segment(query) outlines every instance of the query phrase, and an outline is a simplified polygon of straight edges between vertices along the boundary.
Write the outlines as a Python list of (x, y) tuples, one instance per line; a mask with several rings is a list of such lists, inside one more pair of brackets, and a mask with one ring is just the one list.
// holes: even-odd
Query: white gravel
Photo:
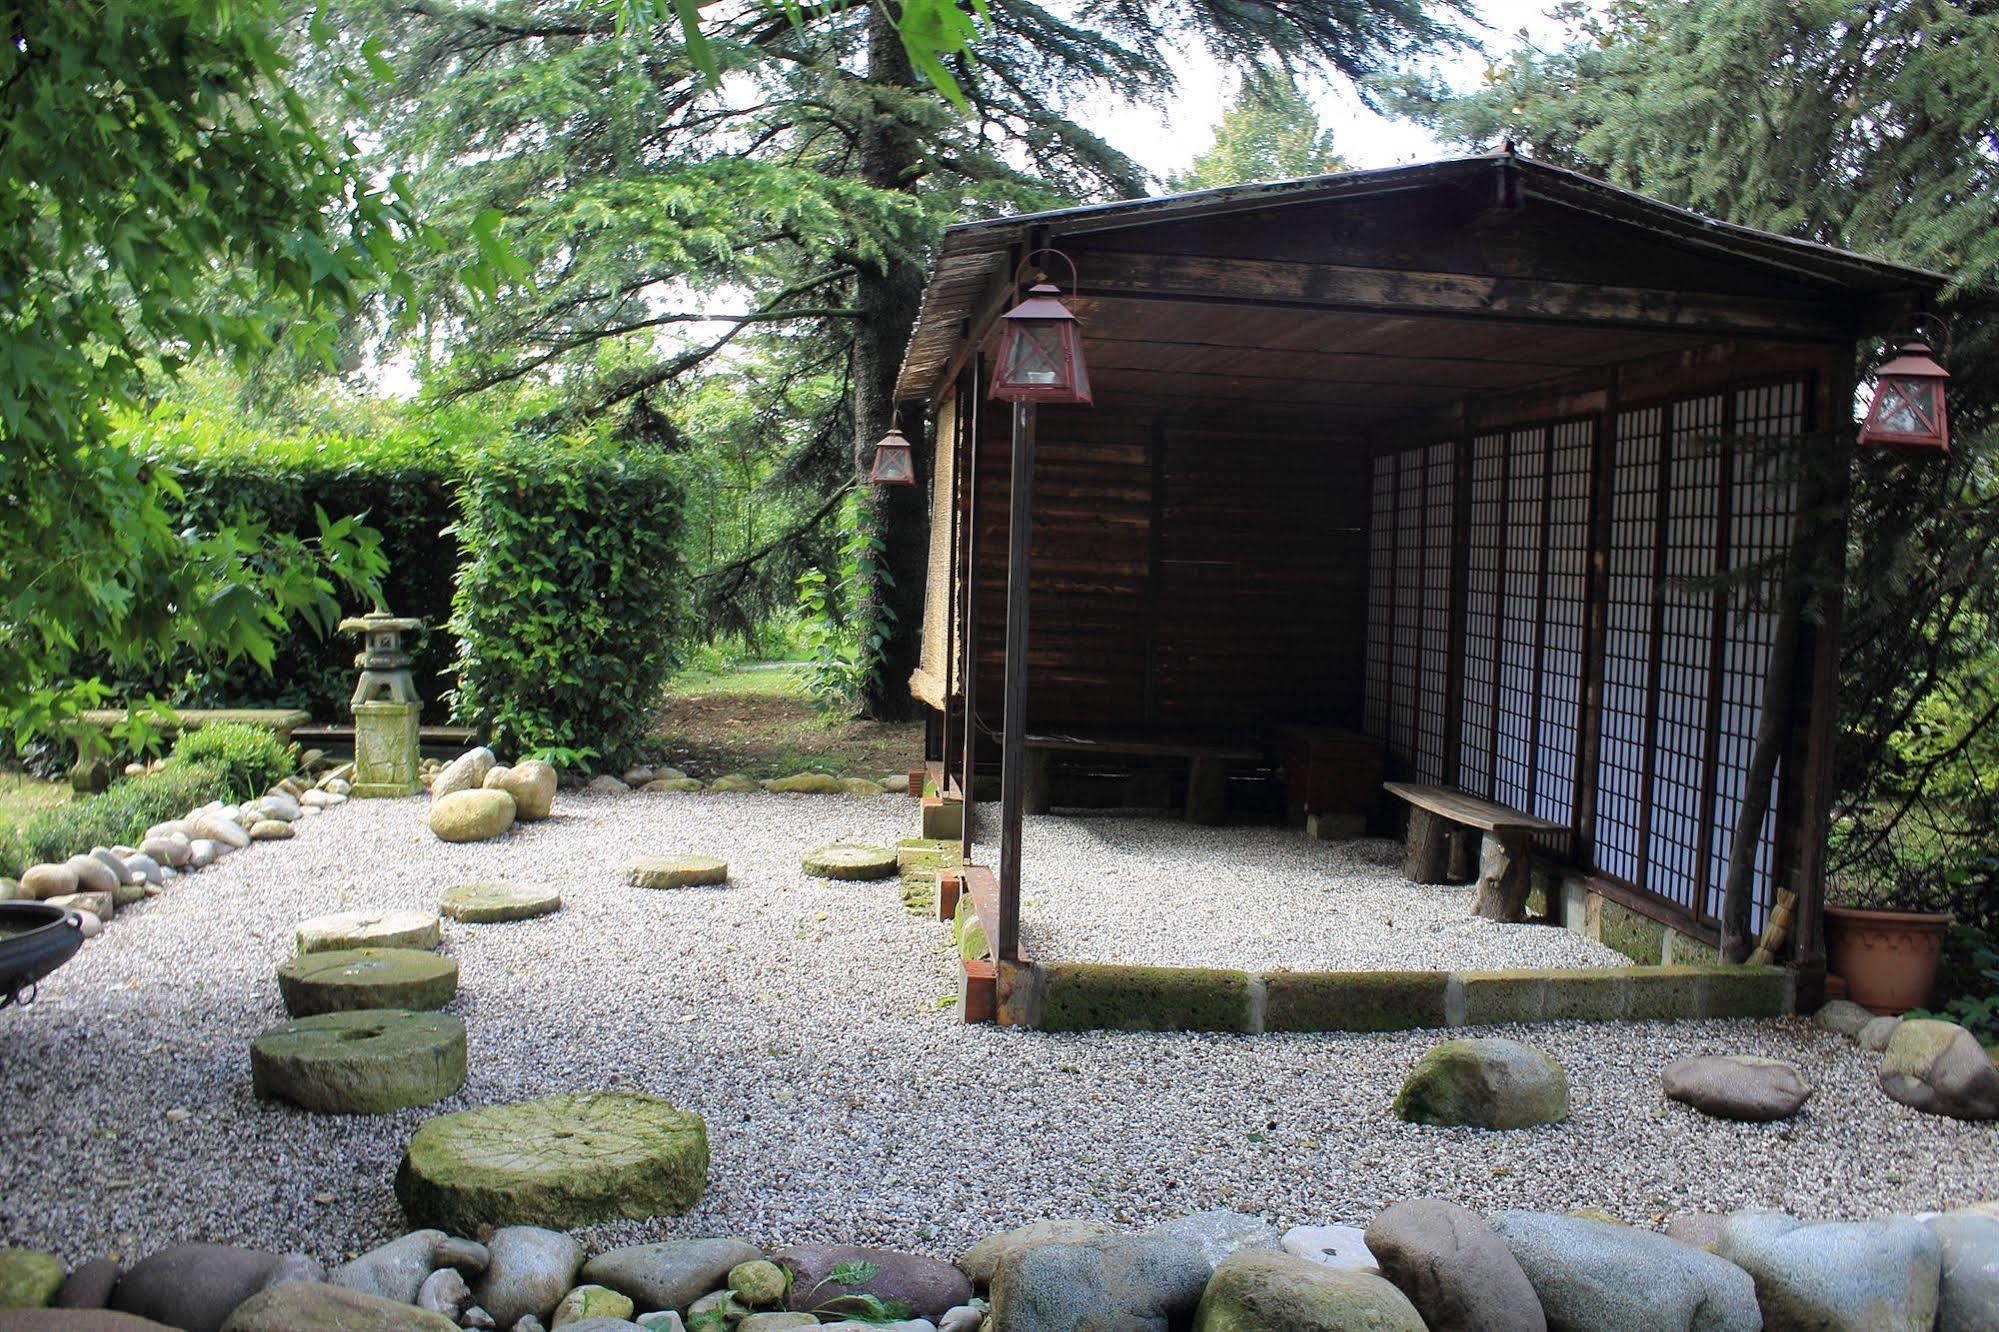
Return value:
[[(48, 1246), (74, 1262), (99, 1251), (134, 1257), (176, 1240), (235, 1241), (336, 1259), (401, 1232), (390, 1181), (406, 1137), (429, 1113), (557, 1091), (624, 1085), (664, 1095), (706, 1116), (714, 1158), (708, 1195), (690, 1216), (595, 1228), (592, 1243), (736, 1232), (764, 1244), (817, 1239), (889, 1244), (951, 1256), (995, 1228), (1049, 1215), (1089, 1215), (1134, 1225), (1213, 1206), (1263, 1213), (1276, 1223), (1362, 1223), (1389, 1200), (1434, 1193), (1480, 1207), (1594, 1205), (1639, 1223), (1674, 1209), (1776, 1205), (1826, 1217), (1955, 1205), (1999, 1195), (1999, 1127), (1921, 1116), (1874, 1089), (1869, 1056), (1800, 1022), (1546, 1026), (1512, 1031), (1552, 1052), (1570, 1071), (1576, 1109), (1567, 1124), (1507, 1133), (1415, 1128), (1388, 1113), (1403, 1074), (1438, 1034), (1275, 1036), (1108, 1034), (1059, 1036), (962, 1026), (940, 1001), (956, 991), (944, 928), (903, 911), (894, 882), (823, 885), (802, 878), (800, 852), (836, 839), (890, 842), (916, 823), (908, 801), (833, 797), (564, 795), (556, 817), (490, 845), (444, 846), (422, 827), (422, 801), (356, 802), (304, 823), (295, 841), (251, 848), (130, 911), (45, 984), (40, 1004), (0, 1014), (0, 1099), (9, 1133), (0, 1160), (0, 1243)], [(273, 974), (300, 918), (347, 907), (427, 907), (451, 883), (493, 877), (550, 880), (565, 894), (563, 912), (517, 925), (445, 925), (445, 948), (460, 960), (472, 1071), (467, 1088), (440, 1106), (376, 1117), (321, 1117), (251, 1099), (246, 1042), (281, 1017)], [(1797, 1120), (1764, 1126), (1719, 1124), (1660, 1098), (1656, 1074), (1672, 1058), (1700, 1051), (1752, 1051), (1792, 1059), (1822, 1090)], [(633, 855), (672, 849), (726, 854), (736, 871), (728, 888), (655, 893), (621, 886), (620, 867)]]
[(1024, 821), (1022, 941), (1030, 957), (1063, 960), (1294, 970), (1569, 968), (1630, 965), (1624, 955), (1572, 931), (1541, 925), (1503, 925), (1472, 915), (1475, 891), (1469, 886), (1413, 884), (1402, 876), (1403, 846), (1383, 839), (1320, 843), (1296, 831), (1270, 826), (1200, 827), (1173, 817), (1066, 815)]

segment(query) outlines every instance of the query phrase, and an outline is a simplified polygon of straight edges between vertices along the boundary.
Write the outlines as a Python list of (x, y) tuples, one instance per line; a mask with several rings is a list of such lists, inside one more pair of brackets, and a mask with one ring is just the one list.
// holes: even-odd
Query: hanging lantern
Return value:
[[(1089, 404), (1092, 400), (1080, 334), (1080, 322), (1060, 300), (1060, 288), (1042, 281), (1030, 287), (1026, 298), (1003, 315), (1004, 326), (989, 397), (1014, 402), (1074, 404)], [(1038, 254), (1061, 252), (1043, 250), (1029, 255), (1022, 261), (1022, 269)], [(1074, 263), (1070, 261), (1073, 289), (1076, 283)]]
[(911, 446), (899, 428), (892, 427), (876, 445), (869, 476), (871, 483), (884, 486), (914, 486), (916, 482)]
[(1857, 437), (1860, 446), (1909, 451), (1947, 451), (1949, 440), (1944, 388), (1950, 376), (1932, 355), (1928, 344), (1913, 337), (1902, 345), (1897, 355), (1877, 369), (1875, 393)]

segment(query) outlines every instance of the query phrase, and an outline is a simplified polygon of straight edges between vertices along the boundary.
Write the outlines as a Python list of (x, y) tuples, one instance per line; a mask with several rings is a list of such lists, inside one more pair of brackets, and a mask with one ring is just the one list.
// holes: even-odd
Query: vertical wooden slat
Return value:
[(1734, 476), (1737, 390), (1723, 390), (1719, 472), (1714, 520), (1716, 585), (1711, 595), (1710, 631), (1708, 647), (1707, 694), (1700, 781), (1696, 868), (1693, 887), (1697, 918), (1711, 914), (1706, 907), (1711, 894), (1721, 886), (1711, 881), (1715, 816), (1720, 763), (1721, 719), (1729, 619), (1729, 585), (1726, 578), (1731, 566), (1731, 534)]
[(1661, 706), (1665, 593), (1672, 468), (1679, 403), (1668, 403), (1662, 408), (1658, 446), (1658, 479), (1653, 528), (1653, 559), (1651, 613), (1645, 702), (1646, 712), (1642, 747), (1642, 772), (1637, 853), (1637, 884), (1649, 888), (1651, 877), (1651, 836), (1656, 768), (1656, 749)]
[(1451, 574), (1449, 621), (1449, 653), (1442, 781), (1461, 786), (1460, 757), (1462, 740), (1464, 673), (1471, 511), (1473, 434), (1462, 425), (1455, 445), (1453, 507), (1453, 560)]
[(1002, 780), (1002, 826), (998, 938), (992, 942), (1001, 963), (1019, 960), (1022, 820), (1027, 776), (1025, 750), (1033, 482), (1036, 411), (1033, 403), (1016, 403), (1013, 410), (1006, 620)]
[(980, 357), (971, 356), (960, 378), (963, 386), (962, 413), (966, 419), (962, 480), (963, 498), (964, 585), (962, 607), (962, 659), (963, 753), (960, 776), (963, 803), (959, 852), (968, 863), (972, 855), (976, 803), (975, 788), (978, 739), (977, 684), (979, 668), (977, 600), (979, 571), (978, 512), (979, 423), (982, 416)]
[(1543, 427), (1539, 556), (1535, 595), (1535, 616), (1528, 726), (1527, 810), (1534, 813), (1541, 788), (1542, 748), (1540, 744), (1543, 700), (1546, 688), (1546, 650), (1551, 542), (1554, 502), (1554, 425)]
[(1588, 518), (1589, 551), (1585, 598), (1582, 680), (1579, 692), (1574, 815), (1574, 854), (1579, 863), (1596, 869), (1596, 824), (1602, 725), (1603, 690), (1606, 665), (1615, 450), (1618, 431), (1619, 377), (1614, 367), (1605, 373), (1604, 404), (1595, 433)]

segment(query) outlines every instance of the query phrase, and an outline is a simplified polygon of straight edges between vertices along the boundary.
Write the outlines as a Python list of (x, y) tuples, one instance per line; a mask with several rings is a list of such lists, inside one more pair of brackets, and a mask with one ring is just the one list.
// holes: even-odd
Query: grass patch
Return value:
[(71, 797), (71, 789), (65, 782), (44, 780), (22, 772), (0, 771), (0, 835), (23, 824), (37, 812), (67, 804)]
[(675, 678), (655, 719), (654, 747), (667, 761), (691, 774), (709, 779), (733, 772), (761, 779), (808, 771), (875, 777), (905, 771), (921, 758), (923, 723), (884, 723), (823, 717), (806, 697), (796, 668), (781, 667), (773, 669), (690, 670)]

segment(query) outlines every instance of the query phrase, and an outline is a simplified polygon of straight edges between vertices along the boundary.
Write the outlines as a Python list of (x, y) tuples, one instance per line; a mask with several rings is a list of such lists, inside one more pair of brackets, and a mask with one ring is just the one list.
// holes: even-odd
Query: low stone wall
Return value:
[(1792, 976), (1781, 967), (1664, 966), (1567, 970), (1466, 971), (1249, 972), (1230, 969), (1049, 962), (1002, 967), (998, 1015), (1002, 1022), (1054, 1031), (1106, 1029), (1263, 1032), (1377, 1031), (1567, 1020), (1673, 1020), (1774, 1017), (1793, 1010)]

